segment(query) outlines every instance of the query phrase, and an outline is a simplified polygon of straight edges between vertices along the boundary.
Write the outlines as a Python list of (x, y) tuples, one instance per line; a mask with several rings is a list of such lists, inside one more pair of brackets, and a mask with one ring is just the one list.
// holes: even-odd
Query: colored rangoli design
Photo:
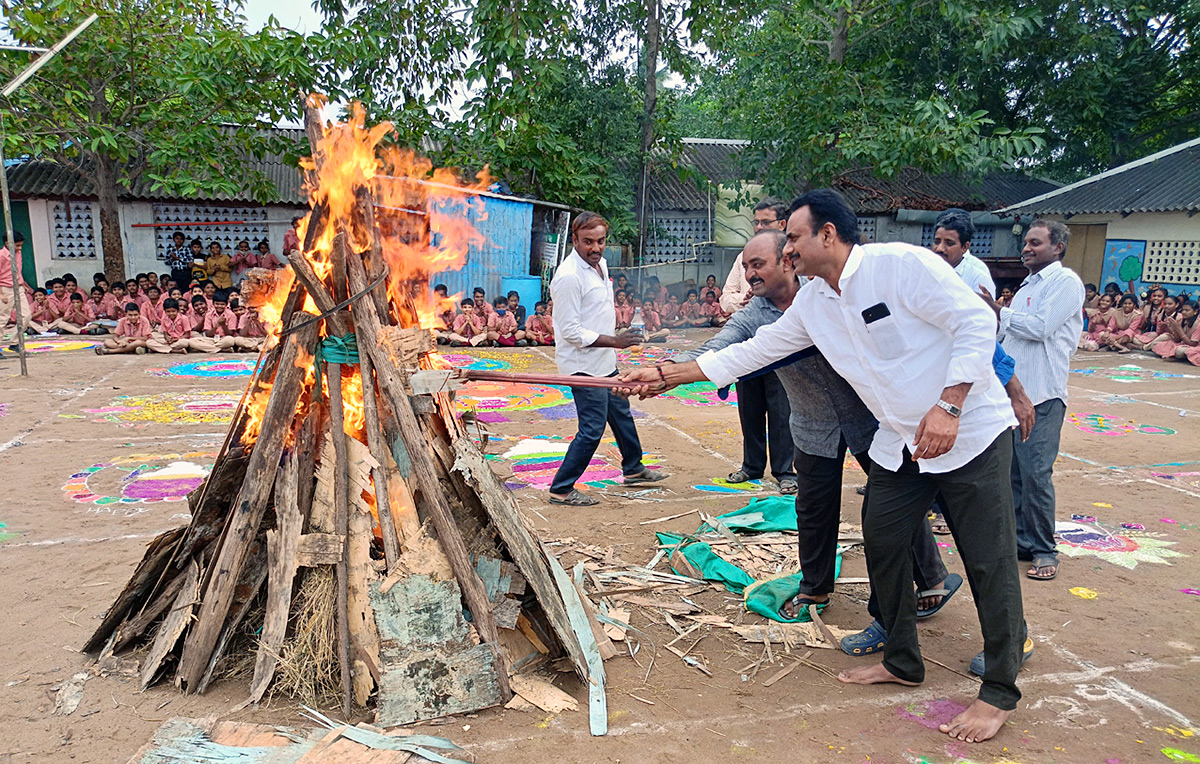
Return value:
[(763, 489), (762, 480), (755, 480), (733, 483), (724, 478), (716, 478), (707, 484), (697, 484), (692, 488), (703, 492), (725, 494), (752, 494), (761, 492)]
[(1144, 424), (1140, 425), (1132, 421), (1127, 421), (1119, 417), (1090, 412), (1068, 413), (1067, 421), (1080, 430), (1092, 434), (1117, 437), (1135, 433), (1151, 435), (1173, 435), (1177, 432), (1173, 429), (1156, 425)]
[(1100, 378), (1105, 378), (1124, 383), (1134, 383), (1149, 380), (1158, 380), (1178, 378), (1195, 378), (1196, 375), (1155, 371), (1131, 364), (1127, 364), (1113, 368), (1104, 368), (1092, 367), (1081, 369), (1072, 369), (1070, 373), (1086, 376), (1092, 376)]
[(197, 361), (179, 363), (165, 368), (150, 368), (145, 371), (150, 374), (163, 377), (229, 378), (251, 377), (256, 364), (257, 358), (216, 357)]
[(7, 416), (10, 411), (10, 403), (0, 403), (0, 417)]
[(474, 357), (466, 354), (447, 353), (441, 354), (441, 358), (456, 368), (491, 371), (496, 370), (507, 370), (511, 368), (510, 363), (505, 360), (493, 358)]
[(1071, 557), (1093, 556), (1128, 569), (1133, 569), (1141, 562), (1169, 564), (1168, 559), (1187, 556), (1171, 548), (1176, 542), (1162, 540), (1161, 534), (1123, 529), (1120, 535), (1107, 530), (1098, 523), (1086, 524), (1075, 522), (1056, 522), (1055, 533), (1059, 540), (1059, 552)]
[[(510, 462), (513, 470), (513, 476), (505, 483), (510, 489), (531, 488), (548, 491), (570, 445), (570, 440), (558, 438), (531, 438), (520, 440), (500, 456), (488, 457)], [(596, 488), (622, 483), (621, 459), (615, 440), (606, 440), (601, 442), (577, 485)], [(655, 465), (662, 461), (661, 457), (651, 454), (644, 454), (642, 463), (651, 469), (656, 469)]]
[(686, 405), (695, 406), (714, 406), (726, 404), (737, 405), (737, 396), (734, 390), (730, 389), (728, 398), (723, 400), (719, 397), (716, 386), (710, 382), (695, 382), (682, 385), (660, 394), (661, 398), (676, 400)]
[(150, 423), (161, 423), (191, 425), (200, 424), (228, 424), (242, 394), (236, 391), (192, 391), (184, 393), (167, 393), (148, 395), (129, 395), (116, 397), (105, 407), (83, 410), (87, 413), (98, 415), (95, 421), (116, 423), (128, 427), (138, 426)]
[(656, 365), (666, 360), (670, 360), (679, 354), (679, 350), (655, 345), (642, 345), (616, 351), (619, 365), (638, 367)]
[(530, 411), (559, 406), (572, 401), (570, 389), (550, 386), (488, 381), (475, 381), (465, 385), (456, 395), (456, 406), (461, 410), (492, 411)]
[(531, 348), (496, 349), (463, 347), (453, 349), (452, 352), (440, 353), (440, 357), (455, 367), (485, 370), (507, 370), (524, 371), (528, 370), (538, 361), (546, 361), (545, 357)]
[(90, 341), (72, 337), (49, 339), (30, 339), (25, 344), (26, 353), (36, 353), (59, 352), (83, 350), (90, 350), (102, 343), (97, 340)]
[(189, 492), (201, 485), (208, 473), (216, 453), (205, 451), (174, 454), (132, 454), (95, 464), (70, 476), (63, 488), (66, 498), (78, 503), (92, 505), (88, 511), (93, 513), (132, 516), (149, 511), (154, 504), (184, 501)]

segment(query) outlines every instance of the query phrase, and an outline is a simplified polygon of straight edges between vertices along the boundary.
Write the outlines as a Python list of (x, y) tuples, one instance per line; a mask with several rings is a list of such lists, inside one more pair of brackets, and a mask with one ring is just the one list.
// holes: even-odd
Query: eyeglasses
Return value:
[(778, 218), (769, 221), (765, 221), (756, 219), (753, 220), (753, 227), (755, 228), (766, 227), (778, 222)]

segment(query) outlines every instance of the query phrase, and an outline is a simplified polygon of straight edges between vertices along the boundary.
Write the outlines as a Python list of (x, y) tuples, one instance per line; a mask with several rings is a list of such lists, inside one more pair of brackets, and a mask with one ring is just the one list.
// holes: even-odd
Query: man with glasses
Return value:
[[(737, 382), (738, 413), (743, 435), (743, 460), (741, 466), (726, 477), (730, 483), (738, 483), (763, 478), (769, 453), (771, 472), (778, 482), (780, 494), (793, 495), (798, 489), (793, 463), (794, 450), (789, 427), (790, 409), (786, 393), (773, 371), (759, 376)], [(721, 308), (730, 315), (746, 306), (753, 297), (752, 284), (746, 279), (743, 253), (739, 253), (725, 283), (720, 300)], [(779, 199), (768, 197), (754, 206), (753, 221), (755, 235), (764, 230), (783, 230), (787, 220), (787, 205)]]

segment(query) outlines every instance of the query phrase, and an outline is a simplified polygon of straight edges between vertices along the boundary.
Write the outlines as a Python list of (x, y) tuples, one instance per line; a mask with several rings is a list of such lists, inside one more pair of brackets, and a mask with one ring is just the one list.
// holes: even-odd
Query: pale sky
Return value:
[(312, 33), (320, 28), (320, 14), (313, 10), (310, 0), (244, 0), (243, 14), (247, 17), (249, 27), (256, 30), (262, 27), (270, 15), (274, 15), (281, 25), (301, 33)]

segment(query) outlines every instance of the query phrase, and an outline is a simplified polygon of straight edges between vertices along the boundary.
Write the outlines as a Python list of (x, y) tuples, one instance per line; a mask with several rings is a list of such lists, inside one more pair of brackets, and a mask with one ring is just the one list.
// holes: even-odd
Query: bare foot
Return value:
[(870, 666), (851, 669), (840, 672), (838, 676), (839, 681), (846, 683), (857, 684), (896, 683), (906, 686), (918, 686), (919, 683), (903, 680), (895, 676), (880, 663)]
[(985, 741), (995, 736), (1013, 712), (1003, 710), (977, 699), (964, 711), (946, 724), (940, 725), (939, 729), (953, 738), (972, 743)]

